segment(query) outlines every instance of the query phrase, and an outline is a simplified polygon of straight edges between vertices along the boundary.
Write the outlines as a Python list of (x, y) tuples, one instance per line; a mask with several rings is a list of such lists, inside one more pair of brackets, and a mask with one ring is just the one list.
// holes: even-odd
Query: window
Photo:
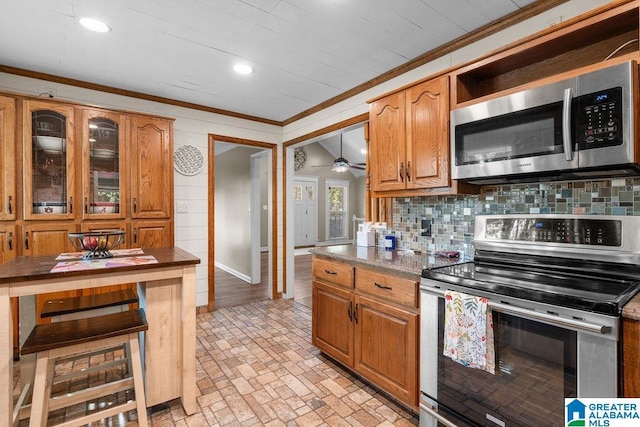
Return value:
[(348, 237), (348, 224), (347, 220), (348, 210), (348, 199), (349, 181), (337, 180), (326, 180), (327, 218), (327, 239), (340, 239)]

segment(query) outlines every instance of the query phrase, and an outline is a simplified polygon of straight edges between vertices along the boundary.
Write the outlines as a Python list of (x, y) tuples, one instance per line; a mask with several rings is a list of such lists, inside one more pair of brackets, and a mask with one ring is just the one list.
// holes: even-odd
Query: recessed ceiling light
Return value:
[(253, 68), (250, 66), (246, 64), (239, 64), (241, 63), (234, 65), (233, 70), (240, 74), (245, 74), (243, 75), (249, 74), (253, 72)]
[(359, 151), (363, 154), (366, 154), (367, 150), (366, 149), (362, 149)]
[(108, 32), (112, 29), (108, 25), (103, 22), (93, 18), (85, 17), (81, 17), (77, 20), (83, 27), (92, 31), (104, 33), (104, 32)]

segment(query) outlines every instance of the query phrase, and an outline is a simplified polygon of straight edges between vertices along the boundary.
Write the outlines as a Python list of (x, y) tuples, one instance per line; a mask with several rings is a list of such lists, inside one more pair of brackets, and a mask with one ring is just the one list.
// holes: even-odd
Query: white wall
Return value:
[[(326, 109), (281, 128), (276, 126), (142, 100), (12, 75), (0, 72), (0, 90), (37, 95), (51, 89), (56, 89), (57, 98), (106, 108), (119, 109), (162, 115), (176, 118), (175, 125), (175, 145), (188, 144), (196, 146), (206, 155), (208, 134), (218, 134), (278, 144), (277, 179), (277, 229), (274, 240), (278, 255), (276, 268), (278, 289), (282, 291), (283, 279), (282, 263), (283, 255), (283, 202), (282, 142), (298, 137), (369, 111), (367, 100), (452, 66), (472, 59), (492, 50), (545, 28), (560, 17), (564, 20), (609, 2), (602, 0), (572, 0), (549, 11), (429, 63)], [(207, 301), (207, 179), (207, 167), (197, 176), (185, 177), (175, 173), (175, 200), (188, 203), (188, 212), (175, 214), (175, 244), (199, 257), (203, 261), (197, 268), (197, 305), (206, 305)]]

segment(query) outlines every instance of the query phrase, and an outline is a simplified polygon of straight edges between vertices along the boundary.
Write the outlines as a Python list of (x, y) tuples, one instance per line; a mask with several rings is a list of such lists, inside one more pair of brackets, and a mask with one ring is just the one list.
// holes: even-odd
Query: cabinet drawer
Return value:
[(378, 297), (386, 301), (413, 307), (417, 307), (418, 295), (418, 281), (399, 277), (393, 275), (360, 268), (356, 269), (356, 279), (355, 286), (357, 290), (370, 295)]
[(354, 267), (350, 265), (338, 262), (322, 259), (314, 258), (312, 268), (312, 275), (318, 280), (335, 284), (350, 288), (353, 288), (354, 271)]

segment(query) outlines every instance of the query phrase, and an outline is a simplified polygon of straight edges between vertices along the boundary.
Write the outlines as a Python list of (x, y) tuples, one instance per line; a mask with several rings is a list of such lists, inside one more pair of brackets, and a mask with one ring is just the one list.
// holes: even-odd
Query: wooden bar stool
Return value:
[[(83, 426), (91, 422), (131, 410), (137, 409), (139, 426), (148, 426), (139, 344), (139, 333), (148, 329), (143, 308), (99, 316), (36, 325), (24, 344), (21, 351), (23, 355), (36, 353), (36, 365), (29, 427), (46, 426), (49, 412), (55, 410), (95, 399), (129, 389), (134, 389), (135, 400), (123, 404), (115, 405), (71, 420), (58, 425), (63, 427)], [(51, 398), (51, 392), (54, 381), (54, 368), (57, 359), (84, 354), (89, 354), (105, 348), (115, 347), (123, 344), (128, 346), (129, 361), (131, 368), (129, 377), (93, 386), (74, 392)]]

